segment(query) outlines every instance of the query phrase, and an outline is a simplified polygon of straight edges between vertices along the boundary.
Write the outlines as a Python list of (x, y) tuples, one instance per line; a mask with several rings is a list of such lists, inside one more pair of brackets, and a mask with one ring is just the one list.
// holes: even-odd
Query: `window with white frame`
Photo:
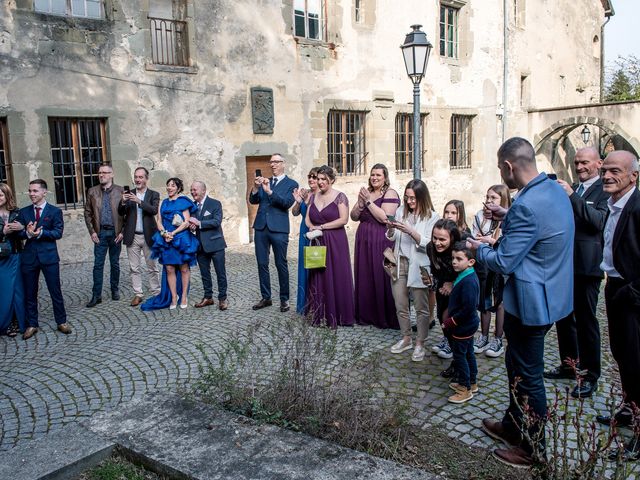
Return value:
[(441, 3), (440, 8), (439, 33), (439, 55), (456, 59), (458, 58), (458, 22), (460, 9), (448, 4)]
[(34, 10), (37, 12), (59, 15), (88, 18), (104, 18), (104, 11), (103, 0), (34, 0)]
[(317, 40), (324, 40), (325, 35), (324, 20), (324, 4), (323, 0), (294, 0), (294, 36)]

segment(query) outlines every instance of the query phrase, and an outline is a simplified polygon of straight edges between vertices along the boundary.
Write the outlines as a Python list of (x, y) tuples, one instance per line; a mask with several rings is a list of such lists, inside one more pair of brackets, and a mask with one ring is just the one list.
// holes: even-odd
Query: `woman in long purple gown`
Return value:
[(386, 248), (393, 248), (394, 244), (386, 236), (386, 226), (389, 216), (394, 217), (400, 203), (399, 197), (396, 191), (389, 188), (389, 177), (387, 167), (382, 164), (377, 164), (372, 167), (367, 188), (362, 186), (358, 198), (358, 202), (351, 211), (351, 220), (360, 221), (356, 234), (354, 262), (355, 280), (355, 317), (358, 324), (375, 326), (379, 328), (387, 328), (400, 329), (389, 278), (383, 270), (383, 253)]
[(306, 222), (310, 231), (321, 230), (323, 235), (312, 243), (327, 246), (326, 268), (308, 269), (307, 292), (307, 304), (306, 313), (311, 315), (313, 325), (325, 325), (331, 328), (339, 326), (351, 326), (355, 323), (354, 314), (353, 280), (351, 271), (349, 245), (344, 227), (348, 220), (348, 200), (345, 194), (333, 189), (332, 185), (335, 180), (335, 173), (329, 166), (321, 166), (317, 174), (318, 191), (311, 196)]

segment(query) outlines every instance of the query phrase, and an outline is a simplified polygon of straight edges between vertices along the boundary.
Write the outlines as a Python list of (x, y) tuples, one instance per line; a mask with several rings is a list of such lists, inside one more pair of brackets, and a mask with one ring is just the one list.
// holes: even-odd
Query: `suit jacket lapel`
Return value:
[(612, 245), (612, 250), (615, 251), (622, 236), (622, 233), (626, 227), (629, 217), (631, 212), (635, 206), (637, 199), (640, 193), (635, 186), (634, 191), (621, 213), (614, 233)]
[(586, 199), (588, 197), (595, 193), (598, 186), (600, 186), (602, 183), (601, 179), (597, 179), (583, 194), (582, 197)]

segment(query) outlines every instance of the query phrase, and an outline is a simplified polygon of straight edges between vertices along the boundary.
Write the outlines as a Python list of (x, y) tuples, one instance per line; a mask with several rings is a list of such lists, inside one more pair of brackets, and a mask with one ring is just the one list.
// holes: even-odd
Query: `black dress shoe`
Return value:
[(456, 373), (453, 361), (449, 367), (442, 371), (440, 374), (443, 378), (453, 378)]
[(92, 298), (86, 305), (87, 308), (91, 308), (96, 306), (98, 304), (102, 303), (102, 299), (99, 297), (92, 297)]
[(573, 398), (586, 398), (591, 397), (593, 393), (597, 390), (597, 382), (588, 380), (583, 380), (580, 385), (576, 385), (571, 394)]
[(280, 311), (284, 313), (290, 310), (290, 306), (288, 301), (282, 301), (280, 304)]
[(112, 295), (111, 293), (112, 300), (116, 301), (120, 300), (120, 295), (118, 291), (116, 290), (117, 291), (112, 291)]
[(272, 306), (272, 300), (268, 299), (261, 299), (257, 304), (253, 305), (252, 309), (254, 310), (258, 310), (269, 306)]
[(573, 369), (568, 368), (564, 366), (558, 366), (554, 368), (543, 373), (544, 378), (551, 379), (576, 379), (576, 374)]
[[(616, 412), (613, 418), (615, 421), (617, 426), (623, 426), (627, 427), (631, 426), (633, 418), (631, 412), (625, 409), (626, 410), (620, 410)], [(604, 425), (609, 426), (612, 421), (612, 417), (608, 415), (596, 415), (596, 421)]]

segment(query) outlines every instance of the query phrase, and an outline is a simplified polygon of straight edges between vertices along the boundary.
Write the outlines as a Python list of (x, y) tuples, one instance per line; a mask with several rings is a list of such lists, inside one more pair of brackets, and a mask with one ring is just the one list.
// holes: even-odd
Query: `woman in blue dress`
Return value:
[(19, 213), (10, 186), (0, 182), (0, 312), (0, 335), (7, 335), (14, 338), (18, 333), (12, 325), (12, 320), (16, 319), (20, 333), (25, 331), (25, 304), (22, 280), (20, 269), (20, 260), (21, 242), (17, 234), (25, 227), (15, 220)]
[(296, 309), (299, 314), (303, 314), (306, 304), (307, 277), (308, 273), (304, 266), (304, 247), (310, 243), (305, 236), (309, 229), (306, 224), (306, 219), (308, 207), (308, 203), (311, 195), (317, 192), (317, 177), (318, 167), (314, 167), (309, 171), (308, 178), (309, 189), (294, 189), (293, 195), (296, 202), (291, 209), (294, 216), (302, 215), (302, 219), (300, 227), (299, 240), (298, 271), (298, 283)]
[(163, 266), (161, 293), (141, 305), (142, 310), (151, 310), (163, 308), (176, 309), (179, 303), (181, 309), (188, 307), (187, 299), (190, 277), (190, 266), (195, 265), (199, 243), (196, 237), (189, 231), (189, 218), (198, 211), (195, 203), (185, 196), (180, 195), (183, 191), (183, 182), (178, 178), (170, 178), (166, 183), (168, 198), (162, 202), (157, 220), (158, 231), (153, 236), (154, 243), (151, 248), (151, 257), (157, 259)]

